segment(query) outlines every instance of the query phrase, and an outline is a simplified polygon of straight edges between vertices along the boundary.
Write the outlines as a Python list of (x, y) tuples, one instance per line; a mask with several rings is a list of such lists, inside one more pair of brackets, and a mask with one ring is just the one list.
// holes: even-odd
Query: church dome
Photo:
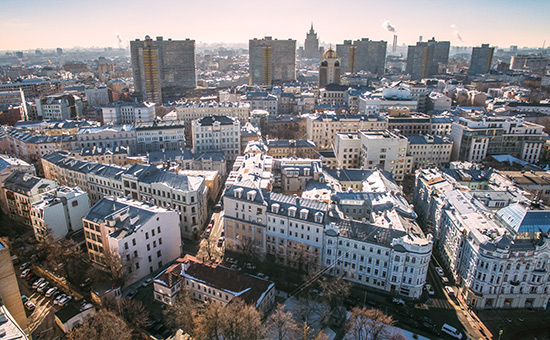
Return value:
[(338, 55), (337, 55), (336, 51), (335, 51), (331, 48), (328, 49), (328, 50), (324, 52), (322, 59), (338, 59)]

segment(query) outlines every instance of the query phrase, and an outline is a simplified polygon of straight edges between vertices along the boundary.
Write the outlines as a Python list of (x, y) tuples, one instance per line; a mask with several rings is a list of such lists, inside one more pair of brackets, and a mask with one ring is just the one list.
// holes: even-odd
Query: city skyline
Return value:
[(375, 40), (392, 41), (395, 28), (399, 44), (414, 45), (422, 35), (424, 41), (434, 37), (439, 41), (450, 41), (452, 46), (479, 46), (483, 43), (488, 43), (492, 46), (507, 47), (514, 44), (520, 47), (541, 47), (546, 42), (550, 26), (543, 15), (550, 10), (550, 3), (542, 0), (529, 0), (521, 2), (491, 0), (481, 3), (468, 0), (460, 3), (443, 3), (426, 0), (415, 2), (414, 7), (403, 0), (394, 0), (391, 4), (368, 1), (345, 0), (338, 3), (343, 14), (335, 14), (334, 3), (324, 0), (295, 3), (287, 0), (280, 1), (275, 7), (242, 0), (235, 2), (212, 1), (207, 4), (167, 1), (151, 12), (147, 2), (140, 0), (133, 2), (131, 7), (120, 1), (73, 2), (55, 1), (34, 3), (9, 0), (1, 0), (3, 10), (0, 14), (0, 32), (4, 32), (0, 44), (0, 50), (16, 50), (81, 47), (117, 47), (119, 35), (125, 43), (136, 38), (143, 39), (145, 35), (177, 39), (193, 38), (197, 43), (246, 43), (248, 39), (269, 36), (281, 39), (293, 38), (301, 47), (312, 22), (321, 42), (335, 44), (348, 39), (359, 39), (365, 37)]

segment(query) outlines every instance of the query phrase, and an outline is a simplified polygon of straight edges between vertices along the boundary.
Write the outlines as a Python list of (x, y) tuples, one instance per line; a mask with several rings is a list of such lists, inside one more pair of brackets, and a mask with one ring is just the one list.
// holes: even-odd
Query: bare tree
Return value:
[(246, 304), (241, 298), (237, 298), (228, 303), (223, 310), (221, 320), (221, 327), (222, 339), (227, 340), (259, 340), (263, 338), (263, 329), (261, 323), (261, 317), (258, 311), (253, 306)]
[(349, 296), (351, 285), (348, 281), (345, 280), (341, 277), (323, 277), (320, 281), (320, 286), (322, 294), (323, 292), (322, 300), (329, 304), (331, 311), (335, 311), (338, 307), (343, 305), (343, 301)]
[(193, 335), (196, 327), (197, 313), (198, 309), (196, 301), (192, 299), (188, 290), (183, 288), (178, 294), (174, 304), (170, 306), (170, 304), (163, 312), (164, 318), (169, 325), (173, 327), (179, 328), (192, 335)]
[(319, 331), (315, 331), (307, 322), (303, 322), (301, 325), (300, 330), (300, 339), (303, 340), (328, 340), (328, 336), (325, 334)]
[(222, 314), (223, 306), (215, 303), (211, 303), (199, 313), (195, 320), (194, 336), (198, 339), (217, 340), (223, 339), (222, 334)]
[(292, 340), (297, 338), (299, 333), (299, 328), (298, 324), (294, 319), (292, 313), (285, 311), (285, 306), (279, 304), (276, 309), (269, 317), (266, 322), (265, 329), (266, 327), (266, 334), (269, 339), (280, 340)]
[(124, 319), (127, 323), (136, 328), (143, 328), (150, 320), (148, 311), (142, 301), (126, 298), (118, 298), (116, 302), (116, 310), (118, 315)]
[(105, 249), (103, 259), (104, 263), (104, 267), (110, 275), (111, 278), (114, 283), (122, 287), (128, 279), (131, 274), (132, 269), (135, 265), (141, 259), (133, 254), (124, 253), (120, 255), (117, 253), (109, 249)]
[(98, 311), (95, 315), (88, 319), (79, 327), (73, 329), (68, 335), (68, 339), (73, 340), (87, 340), (91, 339), (102, 340), (130, 340), (132, 331), (121, 318), (109, 311), (103, 309)]
[(348, 333), (345, 339), (348, 340), (403, 340), (405, 339), (399, 331), (395, 330), (391, 326), (395, 324), (395, 323), (391, 316), (386, 315), (381, 310), (356, 307), (352, 309), (352, 315), (347, 325)]

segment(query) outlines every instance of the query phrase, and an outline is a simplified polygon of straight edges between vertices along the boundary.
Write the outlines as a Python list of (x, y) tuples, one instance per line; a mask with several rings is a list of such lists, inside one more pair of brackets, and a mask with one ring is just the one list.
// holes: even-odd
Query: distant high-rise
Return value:
[(185, 40), (165, 40), (161, 37), (157, 37), (154, 41), (148, 36), (146, 36), (144, 42), (138, 39), (130, 42), (131, 57), (133, 72), (135, 90), (143, 97), (143, 100), (150, 101), (157, 103), (162, 103), (163, 96), (168, 96), (182, 90), (196, 87), (195, 63), (195, 41), (187, 39)]
[(314, 31), (313, 24), (312, 22), (310, 30), (306, 35), (306, 38), (304, 44), (304, 55), (302, 55), (306, 58), (320, 58), (319, 41), (317, 35), (318, 34)]
[(450, 41), (444, 41), (438, 42), (433, 38), (426, 42), (417, 42), (416, 46), (409, 46), (408, 51), (406, 69), (406, 73), (411, 74), (411, 79), (416, 80), (435, 75), (439, 73), (439, 65), (444, 65), (448, 63), (449, 52), (450, 48)]
[(340, 84), (341, 68), (340, 64), (340, 60), (336, 52), (330, 47), (322, 56), (319, 71), (319, 89), (323, 88), (327, 85), (332, 84)]
[(387, 42), (383, 41), (372, 41), (367, 38), (362, 38), (361, 40), (357, 40), (352, 43), (351, 40), (345, 40), (343, 44), (338, 44), (336, 48), (336, 52), (341, 57), (342, 69), (344, 73), (348, 72), (353, 73), (361, 71), (369, 72), (377, 75), (381, 75), (385, 73), (385, 60), (386, 56)]
[(472, 51), (471, 61), (469, 70), (469, 74), (472, 75), (485, 74), (489, 72), (491, 65), (493, 57), (494, 51), (494, 47), (489, 47), (489, 44), (482, 44), (482, 47), (474, 47)]
[(296, 40), (291, 39), (285, 40), (272, 39), (272, 37), (268, 36), (263, 39), (257, 39), (249, 40), (249, 64), (250, 84), (266, 85), (279, 84), (295, 81), (295, 72)]

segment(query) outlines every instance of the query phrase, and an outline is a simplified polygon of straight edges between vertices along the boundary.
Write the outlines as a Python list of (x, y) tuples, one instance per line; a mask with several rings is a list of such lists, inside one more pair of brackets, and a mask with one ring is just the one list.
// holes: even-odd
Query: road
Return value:
[(223, 211), (218, 213), (213, 213), (211, 219), (214, 220), (214, 223), (211, 231), (209, 237), (203, 238), (200, 242), (199, 250), (197, 253), (196, 257), (204, 261), (209, 258), (216, 262), (220, 262), (223, 260), (225, 245), (225, 241), (221, 247), (218, 247), (218, 242), (220, 238), (223, 231)]

